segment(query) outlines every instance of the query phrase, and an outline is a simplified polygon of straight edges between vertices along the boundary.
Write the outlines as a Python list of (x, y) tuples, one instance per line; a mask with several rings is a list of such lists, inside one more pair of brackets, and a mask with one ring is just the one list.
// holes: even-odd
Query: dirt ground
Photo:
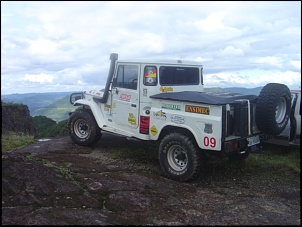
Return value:
[(300, 180), (293, 182), (277, 182), (269, 180), (262, 180), (250, 174), (238, 173), (229, 174), (227, 169), (212, 167), (194, 181), (182, 183), (167, 179), (161, 173), (159, 164), (155, 159), (113, 158), (109, 155), (113, 150), (127, 148), (135, 149), (139, 147), (148, 149), (151, 145), (110, 136), (105, 134), (100, 142), (92, 147), (83, 147), (73, 144), (69, 137), (65, 137), (37, 143), (16, 151), (2, 153), (2, 225), (156, 225), (167, 225), (171, 226), (182, 225), (301, 225), (300, 194)]

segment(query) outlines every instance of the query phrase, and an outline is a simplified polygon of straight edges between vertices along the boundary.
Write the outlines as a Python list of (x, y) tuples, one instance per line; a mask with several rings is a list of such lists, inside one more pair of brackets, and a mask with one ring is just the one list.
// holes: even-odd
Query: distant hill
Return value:
[(61, 99), (67, 95), (69, 95), (74, 92), (49, 92), (45, 93), (35, 93), (17, 94), (1, 95), (1, 100), (4, 102), (8, 103), (23, 104), (28, 106), (30, 113), (32, 113), (37, 109), (48, 106), (49, 105), (56, 101), (60, 100)]
[(257, 97), (260, 93), (263, 87), (250, 88), (236, 87), (230, 87), (228, 88), (223, 88), (226, 90), (233, 93), (247, 95), (257, 95)]
[(31, 111), (31, 116), (45, 116), (57, 122), (68, 119), (69, 115), (68, 116), (68, 112), (74, 111), (77, 107), (73, 106), (69, 101), (70, 95), (68, 95), (54, 102), (49, 105), (36, 109), (32, 112)]
[(218, 93), (228, 95), (259, 95), (263, 87), (250, 88), (238, 87), (232, 87), (224, 88), (216, 87), (212, 87), (210, 88), (204, 88), (204, 91), (210, 93)]
[(219, 87), (213, 87), (209, 88), (204, 88), (204, 91), (207, 92), (223, 93), (228, 92), (224, 89)]

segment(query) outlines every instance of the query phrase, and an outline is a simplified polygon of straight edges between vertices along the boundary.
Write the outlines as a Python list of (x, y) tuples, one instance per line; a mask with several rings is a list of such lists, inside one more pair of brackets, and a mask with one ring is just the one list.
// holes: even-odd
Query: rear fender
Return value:
[[(199, 137), (201, 136), (199, 135), (197, 135), (193, 129), (188, 126), (183, 124), (178, 126), (166, 124), (162, 126), (164, 127), (159, 128), (158, 131), (159, 133), (155, 136), (154, 137), (151, 135), (151, 138), (155, 140), (160, 140), (167, 134), (173, 131), (177, 131), (192, 136), (196, 143), (199, 148), (204, 149), (204, 147), (202, 143), (202, 141)], [(152, 127), (151, 129), (151, 133), (152, 135)]]

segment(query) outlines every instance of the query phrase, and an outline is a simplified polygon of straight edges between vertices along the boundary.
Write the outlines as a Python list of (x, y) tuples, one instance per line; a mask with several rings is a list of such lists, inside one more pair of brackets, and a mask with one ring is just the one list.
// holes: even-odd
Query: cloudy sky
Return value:
[(301, 85), (301, 1), (242, 1), (236, 2), (174, 1), (141, 1), (128, 2), (110, 1), (75, 2), (65, 1), (1, 1), (1, 94), (40, 92), (79, 91), (104, 88), (110, 64), (109, 57), (112, 52), (118, 53), (120, 58), (167, 58), (200, 61), (204, 66), (204, 79), (205, 87), (241, 87), (254, 88), (271, 82), (284, 83), (291, 89), (300, 89)]

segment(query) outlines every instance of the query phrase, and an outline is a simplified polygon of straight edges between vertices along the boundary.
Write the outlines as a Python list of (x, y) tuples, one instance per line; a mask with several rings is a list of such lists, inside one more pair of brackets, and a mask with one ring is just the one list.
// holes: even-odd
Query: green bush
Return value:
[(45, 137), (59, 137), (67, 135), (67, 126), (68, 120), (65, 120), (61, 121), (57, 124), (52, 126), (48, 129), (42, 134), (44, 138)]
[(68, 120), (64, 120), (57, 123), (53, 120), (44, 116), (36, 116), (32, 118), (36, 129), (37, 137), (41, 138), (50, 137), (58, 137), (62, 136), (67, 135), (67, 124)]
[(43, 116), (39, 115), (41, 116), (36, 116), (32, 118), (33, 120), (34, 125), (36, 129), (36, 132), (38, 137), (43, 137), (43, 134), (51, 127), (55, 125), (56, 125), (56, 123), (55, 121), (51, 119), (46, 117), (47, 116)]

